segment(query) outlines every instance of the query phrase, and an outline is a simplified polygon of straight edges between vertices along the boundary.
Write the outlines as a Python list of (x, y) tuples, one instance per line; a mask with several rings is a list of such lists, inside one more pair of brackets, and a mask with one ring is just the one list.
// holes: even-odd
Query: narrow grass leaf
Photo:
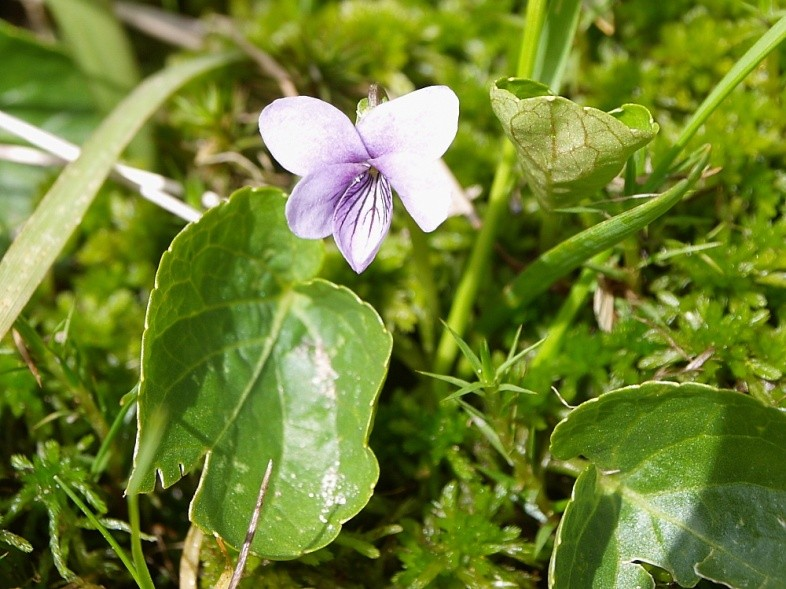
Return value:
[(483, 367), (479, 357), (471, 350), (466, 342), (448, 325), (444, 324), (446, 329), (454, 340), (465, 357), (470, 363), (475, 373), (479, 376), (482, 374)]
[[(112, 5), (108, 0), (44, 0), (56, 22), (58, 30), (65, 43), (74, 62), (86, 77), (89, 90), (101, 112), (110, 112), (140, 81), (139, 69), (129, 39), (114, 13)], [(154, 144), (148, 129), (142, 128), (133, 141), (129, 151), (140, 164), (149, 165), (154, 158)]]
[(564, 72), (568, 62), (579, 20), (581, 5), (581, 0), (555, 0), (548, 3), (546, 18), (541, 36), (532, 77), (555, 91), (559, 92)]
[(144, 123), (175, 91), (189, 81), (208, 71), (228, 64), (238, 58), (234, 52), (205, 56), (177, 63), (149, 77), (115, 108), (85, 144), (79, 158), (67, 166), (31, 216), (0, 262), (0, 339), (6, 334), (78, 225), (121, 153)]
[(699, 179), (710, 154), (706, 149), (703, 156), (696, 164), (689, 175), (669, 190), (645, 203), (585, 230), (566, 240), (543, 254), (505, 287), (500, 299), (490, 306), (484, 321), (486, 329), (494, 329), (537, 296), (545, 291), (556, 281), (594, 256), (615, 245), (660, 217), (677, 204)]
[(504, 458), (508, 465), (513, 466), (513, 461), (509, 453), (505, 448), (498, 434), (492, 426), (487, 421), (485, 417), (481, 412), (471, 405), (460, 399), (458, 401), (461, 406), (472, 418), (473, 423), (477, 426), (481, 433), (498, 453)]

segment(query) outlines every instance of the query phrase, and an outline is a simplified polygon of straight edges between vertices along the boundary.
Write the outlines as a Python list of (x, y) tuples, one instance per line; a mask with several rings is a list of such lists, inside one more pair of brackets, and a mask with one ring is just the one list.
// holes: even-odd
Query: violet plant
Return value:
[[(40, 446), (33, 458), (15, 456), (11, 463), (22, 490), (0, 512), (3, 529), (39, 500), (49, 521), (53, 567), (66, 582), (84, 583), (84, 563), (74, 566), (71, 549), (80, 550), (79, 525), (101, 532), (136, 587), (155, 587), (142, 531), (148, 529), (139, 499), (197, 473), (184, 551), (205, 563), (201, 585), (238, 586), (244, 573), (250, 583), (314, 584), (314, 569), (336, 571), (330, 582), (366, 586), (538, 586), (546, 577), (550, 587), (646, 587), (718, 583), (731, 587), (780, 587), (786, 572), (783, 554), (786, 480), (777, 465), (786, 460), (786, 423), (775, 383), (783, 376), (776, 367), (748, 362), (756, 375), (745, 393), (685, 378), (613, 380), (594, 398), (553, 387), (545, 368), (585, 342), (573, 321), (593, 291), (601, 331), (615, 320), (604, 281), (628, 279), (616, 264), (637, 270), (646, 265), (630, 240), (701, 189), (708, 172), (709, 148), (684, 151), (718, 106), (786, 37), (786, 17), (779, 19), (734, 65), (695, 110), (671, 147), (649, 150), (659, 131), (658, 112), (628, 102), (602, 111), (559, 94), (583, 3), (530, 0), (526, 5), (518, 65), (497, 81), (489, 79), (488, 111), (499, 121), (499, 142), (477, 232), (463, 219), (447, 220), (460, 188), (441, 161), (460, 132), (459, 86), (426, 85), (388, 101), (373, 83), (354, 124), (343, 109), (315, 97), (291, 95), (293, 82), (252, 51), (287, 95), (261, 107), (259, 131), (272, 160), (255, 187), (244, 187), (205, 211), (170, 207), (189, 221), (161, 257), (146, 309), (138, 383), (110, 424), (85, 378), (20, 315), (112, 171), (156, 200), (165, 182), (152, 186), (116, 160), (163, 100), (194, 78), (243, 59), (234, 52), (201, 56), (169, 66), (136, 87), (96, 129), (35, 210), (0, 262), (0, 333), (13, 329), (26, 366), (57, 376), (79, 405), (91, 432), (66, 450), (53, 440)], [(524, 266), (491, 270), (515, 192), (531, 194), (544, 222), (534, 257)], [(125, 486), (129, 525), (112, 520), (98, 483), (116, 451), (134, 410), (137, 426), (131, 473)], [(384, 285), (411, 264), (409, 288), (409, 331), (396, 321)], [(578, 268), (552, 318), (533, 335), (534, 300)], [(374, 494), (385, 474), (405, 482), (433, 480), (416, 515), (407, 501), (395, 504), (400, 485), (387, 483), (388, 494)], [(448, 239), (458, 223), (473, 242), (465, 259), (433, 244)], [(23, 553), (35, 549), (22, 530), (0, 529), (0, 540)], [(383, 562), (374, 575), (341, 566), (346, 555)], [(675, 315), (645, 307), (646, 320), (666, 334)], [(556, 215), (575, 213), (581, 226), (571, 235), (556, 230)], [(682, 314), (697, 333), (710, 302), (700, 300), (696, 309)], [(416, 465), (397, 474), (390, 458), (415, 451), (419, 452)], [(755, 296), (754, 311), (734, 309), (750, 325), (769, 320)], [(449, 304), (440, 341), (432, 346), (431, 324), (443, 318), (440, 301)], [(369, 441), (375, 421), (400, 445)], [(664, 253), (703, 255), (713, 244), (695, 244)], [(130, 557), (110, 529), (130, 531)], [(664, 305), (680, 308), (675, 295), (659, 289)], [(380, 401), (385, 381), (396, 404)], [(198, 583), (183, 566), (180, 584)], [(690, 359), (691, 371), (716, 352)], [(329, 242), (328, 236), (354, 273), (348, 273)], [(3, 115), (0, 123), (29, 131)], [(608, 352), (592, 349), (588, 363)], [(85, 454), (97, 437), (95, 457)]]
[(459, 104), (455, 93), (445, 86), (425, 88), (395, 100), (372, 105), (380, 100), (370, 94), (368, 106), (355, 126), (336, 108), (320, 100), (308, 97), (281, 98), (262, 110), (259, 121), (260, 131), (267, 147), (283, 167), (303, 178), (293, 189), (286, 206), (287, 221), (294, 234), (307, 239), (319, 239), (332, 234), (340, 251), (352, 268), (359, 273), (366, 269), (374, 258), (390, 228), (393, 205), (392, 188), (396, 191), (406, 209), (423, 231), (434, 231), (447, 217), (451, 199), (452, 185), (437, 162), (453, 140), (457, 131)]

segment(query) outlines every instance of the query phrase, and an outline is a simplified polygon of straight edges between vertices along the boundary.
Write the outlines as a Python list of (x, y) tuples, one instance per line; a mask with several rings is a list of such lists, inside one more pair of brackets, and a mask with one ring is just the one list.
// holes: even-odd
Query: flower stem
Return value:
[[(506, 211), (515, 162), (515, 149), (507, 139), (503, 139), (500, 160), (497, 166), (490, 193), (488, 205), (483, 225), (472, 249), (468, 263), (458, 287), (446, 324), (460, 336), (464, 335), (478, 291), (482, 279), (486, 273), (491, 252), (494, 243), (500, 220)], [(526, 5), (525, 22), (517, 72), (517, 77), (530, 78), (533, 71), (547, 7), (547, 0), (530, 0)], [(447, 374), (455, 360), (458, 349), (455, 340), (447, 329), (443, 331), (436, 353), (434, 373)]]
[(408, 228), (412, 246), (412, 259), (414, 263), (420, 285), (422, 290), (423, 311), (420, 317), (420, 328), (423, 344), (423, 348), (430, 359), (434, 353), (436, 322), (441, 315), (438, 293), (434, 280), (433, 269), (429, 257), (429, 248), (426, 236), (412, 218), (407, 215)]
[(570, 327), (576, 315), (583, 306), (585, 301), (589, 295), (596, 278), (597, 272), (592, 266), (601, 264), (607, 260), (612, 250), (607, 250), (595, 256), (590, 260), (590, 267), (585, 267), (580, 274), (579, 278), (573, 284), (568, 297), (564, 302), (550, 328), (547, 336), (543, 342), (538, 348), (537, 354), (530, 363), (530, 370), (540, 366), (545, 362), (553, 360), (560, 350)]
[(57, 475), (53, 476), (54, 481), (80, 510), (95, 528), (104, 538), (125, 566), (132, 577), (138, 586), (144, 589), (153, 588), (152, 581), (150, 585), (146, 585), (143, 578), (139, 577), (139, 572), (124, 551), (98, 518), (80, 498), (68, 484)]
[(141, 536), (139, 510), (139, 495), (135, 494), (128, 494), (127, 499), (129, 514), (129, 522), (131, 529), (131, 547), (133, 559), (137, 574), (139, 578), (138, 584), (141, 589), (152, 589), (155, 587), (145, 560), (144, 554), (141, 543)]
[[(486, 273), (488, 262), (499, 222), (506, 209), (512, 174), (512, 168), (515, 155), (514, 146), (505, 139), (502, 148), (502, 157), (496, 171), (490, 194), (488, 207), (484, 221), (474, 245), (466, 268), (459, 283), (453, 303), (446, 322), (449, 327), (460, 336), (464, 335), (481, 280)], [(455, 359), (458, 348), (455, 340), (447, 329), (443, 331), (436, 353), (434, 372), (443, 375), (449, 371)]]

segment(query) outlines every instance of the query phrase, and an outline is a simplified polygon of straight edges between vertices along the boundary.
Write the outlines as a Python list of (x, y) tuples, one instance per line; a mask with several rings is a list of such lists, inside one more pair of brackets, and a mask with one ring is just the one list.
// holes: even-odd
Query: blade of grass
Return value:
[(139, 572), (129, 558), (126, 553), (109, 532), (101, 523), (89, 508), (70, 487), (70, 486), (57, 475), (54, 475), (54, 480), (58, 485), (82, 512), (98, 532), (102, 535), (125, 566), (139, 587), (146, 589), (153, 589), (152, 580), (149, 585), (139, 576)]
[(699, 129), (720, 104), (743, 79), (782, 42), (786, 39), (786, 15), (773, 25), (735, 64), (715, 87), (693, 114), (675, 143), (657, 164), (643, 188), (643, 192), (652, 192), (658, 188), (667, 175), (673, 162)]
[(86, 142), (79, 158), (67, 166), (31, 216), (0, 262), (0, 338), (4, 337), (78, 225), (102, 184), (125, 147), (144, 123), (168, 97), (187, 82), (208, 71), (228, 64), (240, 57), (234, 52), (205, 56), (178, 63), (149, 77), (118, 105)]
[(498, 300), (489, 307), (490, 311), (483, 321), (483, 329), (494, 330), (536, 296), (546, 291), (555, 281), (596, 255), (613, 246), (660, 217), (678, 203), (701, 176), (709, 157), (709, 149), (705, 149), (703, 155), (686, 178), (664, 193), (641, 205), (591, 227), (566, 240), (543, 254), (506, 286)]
[[(139, 69), (129, 39), (114, 13), (110, 2), (106, 0), (44, 0), (57, 25), (60, 35), (64, 41), (74, 62), (86, 76), (90, 92), (101, 111), (108, 113), (140, 82)], [(152, 138), (147, 129), (141, 129), (130, 146), (130, 153), (134, 159), (147, 167), (153, 161), (155, 150)]]
[(581, 5), (581, 0), (553, 0), (549, 4), (532, 77), (545, 84), (555, 93), (559, 93), (565, 69), (568, 61), (579, 20)]
[(509, 466), (514, 466), (514, 461), (506, 449), (498, 433), (487, 421), (484, 415), (476, 408), (462, 400), (458, 399), (457, 401), (464, 410), (469, 413), (474, 424), (497, 452), (505, 459)]
[(123, 425), (127, 415), (131, 410), (135, 408), (139, 385), (137, 384), (130, 392), (125, 394), (121, 400), (121, 407), (99, 449), (91, 465), (90, 472), (94, 475), (98, 475), (104, 471), (109, 463), (112, 446)]

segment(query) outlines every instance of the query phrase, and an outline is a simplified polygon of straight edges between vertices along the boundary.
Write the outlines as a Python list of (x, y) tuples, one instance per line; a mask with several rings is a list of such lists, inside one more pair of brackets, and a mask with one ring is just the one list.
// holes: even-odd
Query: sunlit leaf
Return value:
[(637, 562), (647, 562), (668, 570), (681, 586), (693, 586), (702, 578), (741, 588), (780, 588), (786, 575), (786, 526), (786, 471), (778, 466), (786, 463), (786, 415), (742, 394), (701, 385), (658, 382), (620, 389), (583, 404), (558, 425), (552, 436), (551, 449), (556, 458), (567, 459), (582, 455), (594, 463), (577, 480), (570, 503), (560, 525), (551, 564), (551, 587), (655, 587), (651, 578)]
[(314, 278), (322, 262), (322, 243), (300, 240), (291, 233), (284, 219), (284, 199), (279, 191), (245, 189), (183, 231), (162, 260), (148, 312), (139, 400), (139, 430), (135, 466), (129, 490), (152, 491), (157, 472), (165, 486), (170, 486), (206, 458), (201, 480), (190, 510), (192, 521), (237, 547), (243, 543), (266, 465), (271, 458), (275, 466), (253, 545), (254, 552), (267, 558), (288, 559), (323, 547), (335, 538), (343, 524), (367, 503), (378, 476), (378, 464), (367, 443), (377, 396), (386, 372), (392, 341), (374, 310), (346, 289)]
[(563, 97), (553, 95), (545, 85), (529, 80), (509, 78), (498, 80), (491, 88), (492, 106), (507, 135), (515, 145), (528, 184), (544, 206), (550, 208), (570, 206), (583, 198), (591, 196), (616, 176), (630, 156), (653, 139), (659, 129), (647, 109), (637, 104), (627, 104), (609, 113), (588, 107), (583, 107)]

